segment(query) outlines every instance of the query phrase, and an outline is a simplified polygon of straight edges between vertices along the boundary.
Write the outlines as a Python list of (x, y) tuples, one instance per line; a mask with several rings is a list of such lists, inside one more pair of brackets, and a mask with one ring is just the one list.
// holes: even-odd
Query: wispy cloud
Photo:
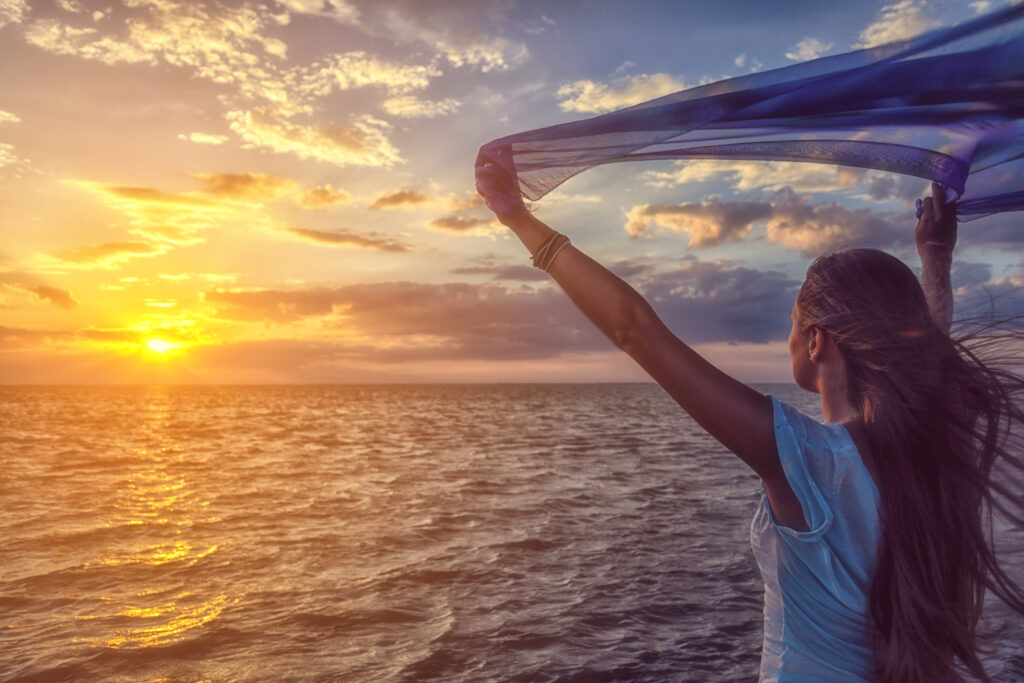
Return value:
[(684, 89), (686, 85), (678, 78), (666, 73), (648, 74), (617, 78), (606, 84), (588, 80), (581, 80), (561, 86), (557, 92), (557, 97), (561, 100), (559, 106), (562, 110), (584, 113), (597, 113), (609, 111), (636, 104)]
[(939, 21), (929, 15), (926, 0), (902, 0), (881, 9), (878, 19), (868, 26), (860, 33), (859, 40), (855, 47), (867, 48), (913, 37), (940, 25)]
[(190, 176), (204, 184), (203, 193), (221, 199), (249, 202), (264, 202), (272, 200), (286, 193), (294, 191), (297, 187), (294, 181), (261, 173), (200, 173)]
[(414, 206), (426, 203), (432, 203), (434, 198), (416, 190), (406, 189), (387, 192), (379, 196), (371, 203), (369, 208), (374, 209), (381, 209), (396, 208), (406, 206)]
[(39, 301), (47, 302), (63, 309), (71, 309), (77, 307), (79, 304), (70, 291), (40, 283), (33, 277), (25, 273), (11, 272), (0, 272), (0, 287), (5, 287), (10, 290), (18, 291), (32, 296)]
[[(389, 166), (402, 160), (388, 138), (388, 124), (365, 114), (354, 114), (350, 120), (339, 123), (306, 123), (295, 118), (313, 116), (322, 100), (333, 92), (377, 86), (396, 99), (424, 88), (442, 72), (434, 64), (407, 64), (380, 59), (362, 52), (331, 53), (309, 64), (288, 65), (284, 60), (288, 46), (267, 33), (290, 17), (263, 6), (232, 6), (162, 0), (134, 0), (134, 14), (125, 31), (102, 33), (95, 26), (77, 26), (52, 17), (36, 19), (25, 28), (25, 41), (50, 52), (103, 62), (110, 65), (125, 63), (165, 64), (186, 69), (197, 77), (228, 89), (222, 98), (230, 108), (224, 113), (229, 125), (245, 145), (341, 165)], [(455, 100), (435, 102), (395, 99), (390, 106), (397, 116), (430, 116), (455, 111)], [(291, 11), (332, 17), (348, 23), (359, 15), (345, 3), (298, 2), (304, 9)], [(203, 144), (220, 144), (222, 136), (194, 133), (178, 137)]]
[(110, 268), (119, 263), (130, 259), (142, 257), (152, 257), (165, 253), (169, 250), (169, 246), (150, 242), (110, 242), (97, 245), (77, 247), (57, 251), (50, 254), (55, 258), (70, 264), (81, 266)]
[(0, 110), (0, 124), (4, 124), (19, 123), (21, 119), (16, 115), (6, 111)]
[(426, 100), (410, 95), (387, 98), (382, 104), (383, 109), (390, 115), (406, 118), (430, 118), (452, 114), (458, 111), (460, 107), (460, 101), (452, 98), (434, 101)]
[(9, 24), (19, 23), (24, 19), (29, 10), (28, 4), (27, 0), (0, 0), (0, 29)]
[(335, 246), (350, 246), (390, 252), (405, 252), (410, 249), (407, 245), (376, 233), (360, 234), (345, 230), (335, 231), (328, 231), (295, 227), (287, 227), (285, 231), (309, 241)]
[(458, 234), (490, 235), (498, 232), (502, 232), (505, 228), (493, 218), (449, 214), (429, 221), (427, 226), (437, 231)]
[(826, 53), (833, 47), (833, 43), (826, 43), (816, 38), (810, 37), (806, 37), (795, 45), (790, 51), (784, 54), (789, 60), (806, 61), (816, 59)]
[(218, 145), (222, 144), (228, 140), (228, 136), (223, 135), (200, 133), (202, 132), (194, 132), (187, 134), (179, 134), (177, 138), (199, 144), (212, 145)]
[(645, 174), (648, 184), (654, 187), (678, 186), (710, 181), (725, 181), (734, 189), (741, 192), (749, 192), (757, 190), (776, 191), (788, 186), (798, 192), (833, 193), (838, 188), (850, 187), (860, 182), (865, 171), (821, 164), (790, 162), (710, 160), (677, 161), (674, 169), (669, 171), (650, 171)]
[(245, 148), (264, 148), (281, 153), (291, 153), (303, 159), (313, 159), (341, 166), (353, 165), (376, 167), (389, 167), (402, 161), (398, 151), (386, 136), (391, 124), (368, 115), (358, 117), (351, 125), (337, 124), (317, 124), (309, 125), (293, 123), (288, 118), (277, 115), (268, 107), (248, 111), (232, 111), (227, 114), (230, 127), (240, 136)]
[(331, 206), (348, 201), (350, 194), (342, 189), (335, 189), (329, 184), (317, 187), (312, 188), (301, 195), (298, 201), (300, 206), (307, 209), (314, 210), (323, 210)]
[(451, 64), (457, 67), (468, 66), (476, 67), (485, 72), (506, 70), (524, 63), (529, 58), (529, 51), (525, 44), (500, 37), (480, 38), (463, 41), (443, 40), (435, 44)]

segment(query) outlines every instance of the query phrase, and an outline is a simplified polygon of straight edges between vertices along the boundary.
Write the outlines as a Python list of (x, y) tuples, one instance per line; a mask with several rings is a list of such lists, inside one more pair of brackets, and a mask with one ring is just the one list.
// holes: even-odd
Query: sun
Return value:
[(163, 354), (168, 352), (178, 347), (180, 345), (159, 339), (153, 339), (148, 341), (146, 346), (150, 350), (156, 353)]

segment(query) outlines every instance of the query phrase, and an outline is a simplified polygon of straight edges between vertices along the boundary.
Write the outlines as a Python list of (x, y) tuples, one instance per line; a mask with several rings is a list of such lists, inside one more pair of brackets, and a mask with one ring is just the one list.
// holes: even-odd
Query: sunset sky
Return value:
[[(472, 186), (476, 148), (494, 137), (602, 113), (691, 86), (882, 43), (966, 20), (1001, 4), (981, 1), (820, 2), (691, 0), (683, 2), (436, 2), (296, 0), (210, 3), (169, 0), (0, 0), (0, 383), (633, 381), (647, 378), (577, 313), (547, 276), (530, 267), (527, 251), (484, 209)], [(643, 292), (681, 338), (744, 381), (791, 381), (786, 341), (793, 298), (812, 257), (837, 244), (883, 247), (915, 266), (913, 201), (927, 186), (917, 179), (810, 164), (697, 161), (620, 165), (587, 171), (536, 204), (537, 215)], [(1013, 294), (1024, 280), (1019, 212), (962, 224), (955, 283), (961, 303)]]

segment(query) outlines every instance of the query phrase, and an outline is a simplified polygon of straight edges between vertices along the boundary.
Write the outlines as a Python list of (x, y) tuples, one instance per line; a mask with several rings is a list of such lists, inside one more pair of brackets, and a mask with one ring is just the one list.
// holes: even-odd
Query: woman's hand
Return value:
[(507, 224), (508, 219), (528, 213), (519, 188), (518, 181), (514, 174), (480, 154), (477, 159), (475, 169), (476, 189), (483, 198), (488, 208), (493, 211), (501, 222)]
[(953, 314), (953, 298), (950, 274), (954, 249), (957, 237), (956, 202), (945, 203), (941, 185), (932, 182), (932, 196), (921, 200), (921, 212), (915, 232), (915, 240), (922, 263), (921, 283), (933, 320), (946, 335), (950, 332)]
[(922, 258), (932, 255), (950, 255), (955, 247), (957, 236), (956, 202), (945, 203), (944, 191), (939, 183), (933, 182), (931, 186), (932, 196), (919, 200), (921, 211), (915, 233), (915, 240), (918, 251)]

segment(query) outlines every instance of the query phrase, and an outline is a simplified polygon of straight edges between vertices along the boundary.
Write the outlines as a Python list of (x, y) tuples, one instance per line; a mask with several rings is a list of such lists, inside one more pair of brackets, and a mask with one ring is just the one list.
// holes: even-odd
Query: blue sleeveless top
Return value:
[(762, 497), (751, 526), (751, 544), (765, 584), (764, 633), (760, 680), (766, 682), (870, 681), (872, 653), (868, 637), (868, 594), (880, 534), (879, 493), (846, 428), (839, 424), (821, 423), (771, 395), (776, 443), (784, 473), (802, 508), (810, 531), (802, 532), (775, 523), (762, 485)]

